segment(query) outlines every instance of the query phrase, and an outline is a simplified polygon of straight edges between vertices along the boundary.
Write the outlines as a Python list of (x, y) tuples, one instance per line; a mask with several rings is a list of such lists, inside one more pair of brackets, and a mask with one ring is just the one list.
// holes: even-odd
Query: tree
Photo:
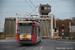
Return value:
[(72, 17), (72, 21), (75, 26), (75, 17)]

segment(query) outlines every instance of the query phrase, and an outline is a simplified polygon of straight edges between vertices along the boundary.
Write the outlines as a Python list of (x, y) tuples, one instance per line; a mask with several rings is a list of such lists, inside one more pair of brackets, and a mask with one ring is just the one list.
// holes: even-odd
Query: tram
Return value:
[(40, 27), (40, 23), (35, 21), (21, 21), (23, 22), (18, 22), (17, 25), (17, 43), (22, 44), (33, 43), (34, 44), (40, 42), (41, 42), (41, 38)]

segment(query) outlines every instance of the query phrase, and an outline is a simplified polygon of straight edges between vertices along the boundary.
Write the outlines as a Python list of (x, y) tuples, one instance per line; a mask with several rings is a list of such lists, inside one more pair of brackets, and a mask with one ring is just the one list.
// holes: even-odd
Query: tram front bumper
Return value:
[(33, 43), (33, 41), (31, 40), (20, 40), (19, 43), (25, 43), (25, 44), (29, 43)]

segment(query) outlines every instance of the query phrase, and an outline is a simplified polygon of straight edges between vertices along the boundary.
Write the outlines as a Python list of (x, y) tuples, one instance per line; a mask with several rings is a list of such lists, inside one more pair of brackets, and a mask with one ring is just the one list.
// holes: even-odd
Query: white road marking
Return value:
[(18, 40), (0, 40), (0, 42), (16, 42)]
[(40, 50), (42, 50), (42, 48), (46, 42), (45, 40), (45, 42), (40, 48)]

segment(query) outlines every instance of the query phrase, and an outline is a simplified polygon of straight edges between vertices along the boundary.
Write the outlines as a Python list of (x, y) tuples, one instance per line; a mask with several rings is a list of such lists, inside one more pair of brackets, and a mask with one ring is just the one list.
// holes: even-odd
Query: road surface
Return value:
[[(1, 41), (0, 39), (0, 50), (75, 50), (75, 41), (68, 41), (68, 40), (67, 41), (63, 41), (63, 40), (61, 41), (59, 40), (42, 39), (41, 43), (38, 43), (34, 45), (33, 44), (26, 44), (26, 45), (17, 44), (16, 40), (11, 41), (11, 40), (4, 41), (3, 40)], [(3, 41), (3, 42), (2, 41)]]

